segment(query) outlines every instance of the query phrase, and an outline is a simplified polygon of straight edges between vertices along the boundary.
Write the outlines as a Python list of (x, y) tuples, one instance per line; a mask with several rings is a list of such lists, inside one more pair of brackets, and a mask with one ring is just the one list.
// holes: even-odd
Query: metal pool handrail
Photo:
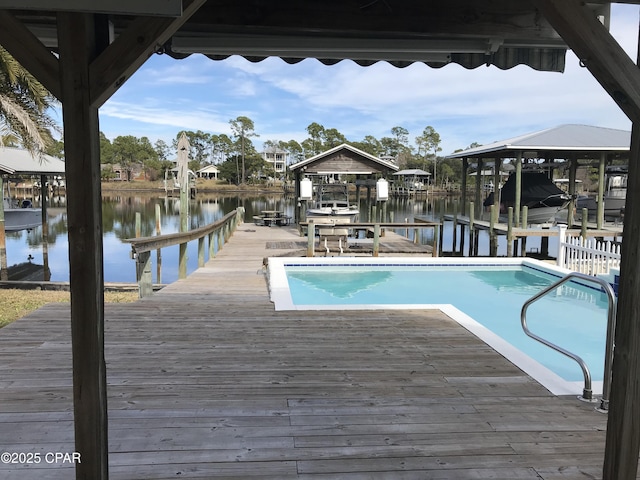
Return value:
[(589, 401), (593, 399), (590, 372), (585, 362), (577, 355), (568, 351), (537, 335), (530, 331), (527, 325), (526, 312), (530, 305), (551, 291), (556, 289), (563, 284), (575, 278), (600, 285), (607, 295), (608, 299), (607, 332), (603, 387), (600, 409), (604, 411), (608, 411), (609, 395), (611, 383), (611, 371), (613, 359), (615, 325), (616, 323), (615, 294), (610, 284), (606, 281), (600, 278), (591, 276), (577, 272), (571, 272), (561, 279), (543, 290), (526, 301), (523, 306), (521, 312), (521, 324), (526, 335), (546, 345), (564, 355), (576, 361), (581, 367), (584, 377), (584, 385), (582, 398)]

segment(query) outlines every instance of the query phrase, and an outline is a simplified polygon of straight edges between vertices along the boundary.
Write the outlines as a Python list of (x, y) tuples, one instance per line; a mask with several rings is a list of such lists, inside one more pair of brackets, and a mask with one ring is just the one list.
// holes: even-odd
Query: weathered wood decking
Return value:
[[(298, 239), (294, 229), (242, 224), (220, 254), (185, 280), (173, 283), (151, 297), (132, 304), (106, 305), (106, 351), (109, 411), (110, 479), (224, 478), (229, 479), (551, 479), (601, 478), (607, 417), (573, 398), (557, 398), (439, 311), (365, 311), (275, 312), (269, 300), (263, 269), (263, 257), (285, 254)], [(69, 465), (45, 463), (45, 452), (73, 452), (71, 353), (68, 305), (52, 304), (0, 330), (0, 452), (42, 453), (41, 464), (25, 466), (0, 464), (0, 479), (73, 479)]]

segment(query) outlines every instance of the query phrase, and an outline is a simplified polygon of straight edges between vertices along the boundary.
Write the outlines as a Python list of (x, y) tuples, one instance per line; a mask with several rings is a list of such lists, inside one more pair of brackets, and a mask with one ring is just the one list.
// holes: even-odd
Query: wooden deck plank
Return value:
[[(216, 257), (191, 275), (136, 303), (105, 306), (105, 350), (108, 380), (110, 479), (190, 478), (340, 480), (383, 479), (548, 479), (599, 478), (603, 459), (606, 417), (574, 398), (555, 397), (519, 369), (439, 311), (395, 311), (275, 312), (268, 296), (263, 259), (270, 255), (288, 255), (295, 244), (297, 233), (292, 227), (258, 227), (244, 224)], [(68, 304), (51, 304), (0, 330), (0, 387), (0, 450), (30, 452), (73, 451), (71, 351)], [(0, 479), (65, 479), (73, 476), (73, 469), (63, 465), (0, 465)]]

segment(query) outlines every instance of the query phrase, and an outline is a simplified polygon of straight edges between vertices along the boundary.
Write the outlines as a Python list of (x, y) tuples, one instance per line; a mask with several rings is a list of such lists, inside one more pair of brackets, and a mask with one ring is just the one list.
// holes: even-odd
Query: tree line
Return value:
[(283, 153), (288, 157), (289, 163), (295, 163), (342, 144), (348, 144), (374, 156), (395, 162), (400, 168), (421, 169), (432, 174), (432, 181), (441, 185), (460, 181), (461, 166), (459, 161), (443, 159), (439, 156), (441, 139), (439, 134), (432, 126), (428, 126), (410, 143), (408, 130), (399, 126), (390, 129), (390, 135), (379, 138), (369, 135), (360, 141), (350, 140), (336, 128), (327, 128), (315, 122), (306, 127), (307, 138), (301, 142), (294, 140), (264, 140), (260, 152), (253, 141), (260, 136), (255, 131), (255, 123), (249, 117), (241, 116), (229, 121), (229, 133), (212, 134), (201, 131), (178, 131), (170, 146), (162, 139), (152, 144), (148, 137), (120, 136), (111, 141), (101, 132), (101, 162), (107, 166), (102, 172), (105, 180), (114, 174), (107, 165), (118, 164), (123, 171), (131, 172), (135, 166), (143, 168), (147, 178), (154, 180), (164, 177), (164, 172), (174, 167), (178, 140), (184, 132), (190, 143), (189, 168), (196, 171), (208, 165), (216, 165), (219, 171), (219, 178), (232, 184), (255, 183), (270, 178), (286, 179), (286, 174), (276, 174), (273, 164), (264, 160), (262, 152)]
[[(178, 139), (183, 132), (190, 142), (189, 169), (196, 171), (209, 164), (215, 164), (219, 170), (219, 177), (231, 183), (240, 184), (275, 177), (273, 165), (263, 159), (252, 139), (259, 137), (255, 130), (254, 122), (248, 117), (240, 116), (229, 121), (229, 133), (211, 134), (201, 131), (179, 131), (169, 146), (163, 139), (152, 144), (148, 137), (118, 136), (111, 141), (101, 131), (100, 136), (101, 161), (105, 166), (103, 173), (105, 180), (115, 175), (112, 165), (117, 164), (127, 175), (127, 181), (135, 168), (143, 168), (146, 178), (153, 180), (164, 177), (166, 171), (174, 167)], [(350, 140), (335, 128), (327, 128), (315, 122), (306, 127), (308, 138), (300, 142), (294, 141), (264, 140), (262, 152), (285, 152), (291, 164), (345, 143), (375, 156), (393, 160), (401, 168), (419, 168), (430, 172), (435, 183), (455, 182), (460, 180), (461, 171), (460, 162), (440, 159), (440, 135), (429, 125), (410, 144), (408, 130), (400, 126), (391, 127), (390, 134), (379, 139), (369, 134), (359, 141)], [(0, 145), (22, 147), (35, 154), (47, 154), (64, 158), (64, 145), (52, 135), (61, 131), (48, 112), (58, 102), (44, 87), (0, 46)]]

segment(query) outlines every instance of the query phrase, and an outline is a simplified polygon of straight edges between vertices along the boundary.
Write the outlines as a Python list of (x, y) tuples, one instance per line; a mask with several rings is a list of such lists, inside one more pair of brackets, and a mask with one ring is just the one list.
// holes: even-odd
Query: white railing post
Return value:
[(558, 226), (558, 235), (559, 239), (558, 244), (557, 265), (564, 268), (566, 267), (565, 263), (566, 255), (566, 246), (565, 244), (566, 240), (566, 236), (567, 226), (562, 224)]

